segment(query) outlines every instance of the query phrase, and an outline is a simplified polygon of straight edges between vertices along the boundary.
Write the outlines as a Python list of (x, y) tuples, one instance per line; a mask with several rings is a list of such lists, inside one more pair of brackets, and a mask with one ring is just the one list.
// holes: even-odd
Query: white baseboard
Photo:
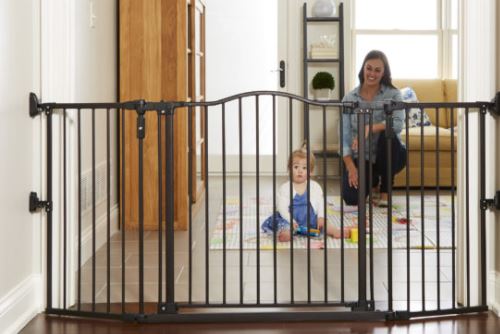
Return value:
[(496, 315), (500, 317), (500, 272), (490, 271), (488, 277), (488, 281), (487, 285), (488, 289), (488, 295), (491, 296), (490, 300), (487, 302), (490, 308)]
[(40, 274), (35, 274), (30, 276), (20, 283), (13, 289), (0, 299), (0, 333), (17, 333), (32, 319), (39, 313), (42, 311), (42, 293), (43, 289), (41, 284), (42, 280)]

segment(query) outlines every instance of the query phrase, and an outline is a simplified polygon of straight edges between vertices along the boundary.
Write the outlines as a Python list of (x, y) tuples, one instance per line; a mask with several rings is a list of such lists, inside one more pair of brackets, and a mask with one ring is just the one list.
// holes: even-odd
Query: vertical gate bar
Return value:
[[(365, 134), (365, 113), (362, 112), (358, 114), (357, 124), (358, 123), (357, 135), (358, 141), (358, 227), (359, 231), (358, 244), (358, 305), (362, 309), (366, 304), (366, 225), (366, 196), (365, 198), (366, 190), (366, 160), (365, 155), (366, 151)], [(364, 110), (372, 113), (374, 110)]]
[(226, 268), (226, 206), (226, 140), (225, 107), (225, 103), (222, 103), (222, 139), (222, 181), (223, 203), (223, 264), (222, 268), (223, 274), (222, 286), (223, 295), (223, 304), (226, 304)]
[(110, 293), (111, 287), (110, 288), (111, 279), (110, 281), (111, 272), (110, 274), (111, 260), (111, 247), (110, 243), (111, 233), (111, 171), (111, 154), (110, 143), (111, 139), (110, 128), (110, 110), (111, 109), (107, 108), (106, 115), (106, 157), (107, 161), (106, 170), (106, 179), (107, 201), (107, 224), (106, 239), (107, 267), (107, 272), (106, 276), (107, 280), (106, 308), (106, 312), (110, 313)]
[(311, 218), (310, 211), (310, 174), (311, 170), (310, 157), (310, 110), (310, 106), (311, 105), (307, 104), (305, 110), (305, 121), (306, 125), (305, 129), (306, 145), (306, 167), (307, 173), (306, 175), (307, 179), (307, 183), (306, 187), (307, 191), (307, 234), (306, 232), (307, 240), (307, 299), (308, 303), (311, 303), (311, 240), (309, 232), (311, 227), (310, 222)]
[(166, 254), (165, 258), (167, 263), (166, 270), (166, 300), (169, 307), (173, 307), (175, 300), (175, 285), (174, 274), (175, 263), (174, 244), (175, 240), (174, 235), (174, 224), (175, 214), (174, 191), (175, 187), (174, 172), (175, 165), (174, 144), (174, 140), (175, 136), (174, 131), (175, 111), (174, 107), (170, 107), (166, 114), (166, 123), (167, 129), (166, 134), (166, 146), (168, 154), (166, 161), (166, 196), (168, 205), (166, 214), (168, 218), (166, 221)]
[(393, 181), (392, 172), (392, 142), (394, 133), (393, 128), (393, 116), (392, 112), (387, 112), (386, 105), (383, 106), (386, 112), (386, 127), (385, 131), (386, 137), (386, 145), (388, 164), (387, 163), (388, 197), (387, 219), (388, 233), (388, 299), (389, 311), (393, 311), (393, 277), (392, 238), (392, 179)]
[[(52, 250), (53, 242), (52, 234), (53, 228), (52, 210), (47, 212), (47, 309), (52, 309), (52, 269), (53, 265), (52, 260), (53, 248)], [(50, 203), (52, 200), (52, 110), (48, 108), (47, 113), (47, 201)]]
[(92, 170), (92, 311), (95, 312), (96, 290), (96, 145), (95, 114), (95, 110), (96, 109), (92, 108)]
[(406, 258), (406, 267), (407, 273), (406, 277), (407, 281), (407, 311), (410, 312), (410, 299), (411, 295), (410, 290), (410, 199), (409, 194), (410, 174), (409, 151), (410, 151), (409, 142), (409, 108), (405, 108), (405, 122), (406, 124), (405, 137), (406, 135), (405, 142), (407, 144), (406, 155), (406, 167), (405, 171), (406, 183), (406, 195), (405, 193), (406, 201)]
[[(440, 201), (439, 203), (440, 195), (440, 189), (439, 180), (440, 176), (439, 169), (440, 166), (439, 161), (439, 125), (436, 128), (436, 218), (437, 228), (436, 232), (437, 244), (437, 253), (436, 251), (437, 259), (437, 309), (440, 310), (441, 308), (441, 297), (440, 299), (441, 294), (440, 269)], [(436, 107), (436, 124), (439, 124), (439, 113), (440, 109)]]
[(81, 171), (81, 109), (77, 108), (77, 160), (78, 185), (78, 204), (77, 202), (78, 210), (78, 245), (77, 264), (78, 268), (77, 273), (77, 310), (80, 311), (81, 309), (81, 261), (82, 239), (82, 213), (81, 200), (82, 196), (81, 177), (82, 172)]
[(259, 177), (259, 153), (260, 155), (259, 148), (259, 95), (256, 95), (256, 201), (257, 205), (256, 210), (256, 233), (257, 237), (256, 248), (256, 303), (260, 305), (260, 200)]
[[(170, 137), (169, 134), (170, 127), (168, 115), (172, 110), (167, 106), (165, 109), (164, 127), (165, 135), (165, 146), (164, 150), (165, 156), (165, 218), (165, 228), (163, 232), (165, 241), (165, 257), (164, 261), (165, 271), (165, 302), (167, 302), (168, 296), (170, 292), (168, 290), (168, 274), (167, 274), (169, 263), (168, 258), (167, 251), (169, 236), (168, 226), (171, 212), (173, 205), (171, 197), (173, 190), (170, 183), (170, 177), (169, 172), (173, 171), (169, 169), (170, 163), (168, 159), (170, 159), (170, 155), (169, 151), (171, 148), (169, 144)], [(163, 252), (163, 245), (162, 250)]]
[[(192, 219), (193, 189), (193, 172), (196, 173), (196, 171), (193, 171), (193, 153), (195, 152), (193, 146), (193, 136), (196, 132), (196, 124), (193, 124), (193, 107), (189, 105), (188, 112), (188, 153), (189, 151), (188, 160), (188, 194), (189, 198), (188, 211), (189, 226), (188, 237), (188, 303), (192, 305), (192, 276), (193, 272), (192, 261), (192, 232), (193, 228)], [(195, 130), (193, 133), (193, 129)]]
[(341, 163), (340, 164), (340, 171), (339, 171), (341, 183), (340, 188), (340, 210), (341, 214), (340, 221), (340, 232), (341, 236), (340, 241), (341, 245), (340, 254), (340, 265), (341, 269), (340, 274), (340, 278), (341, 282), (340, 287), (341, 303), (344, 303), (345, 299), (345, 295), (344, 291), (345, 287), (344, 259), (344, 211), (343, 190), (342, 186), (344, 170), (343, 153), (343, 145), (342, 141), (343, 135), (343, 118), (346, 111), (344, 106), (342, 105), (340, 112), (339, 140), (340, 154)]
[[(486, 277), (487, 273), (486, 254), (486, 213), (484, 208), (480, 212), (480, 246), (481, 268), (481, 306), (487, 306), (487, 282)], [(480, 193), (480, 199), (486, 199), (486, 172), (485, 157), (486, 151), (485, 147), (486, 143), (485, 138), (486, 130), (485, 126), (486, 110), (486, 106), (481, 106), (479, 115), (480, 119)]]
[(421, 236), (421, 276), (422, 284), (421, 282), (422, 304), (422, 311), (425, 311), (425, 221), (424, 188), (424, 130), (423, 126), (424, 122), (424, 109), (420, 108), (421, 113), (420, 128), (420, 164), (420, 181), (421, 209), (421, 229), (422, 227)]
[(126, 161), (125, 147), (126, 119), (126, 109), (121, 109), (121, 149), (121, 184), (122, 182), (121, 191), (121, 222), (120, 226), (121, 230), (121, 307), (121, 311), (123, 315), (126, 311), (125, 304), (125, 285), (126, 281), (125, 276), (125, 253), (126, 249), (125, 245), (126, 231), (125, 224), (126, 220), (125, 216), (126, 202), (126, 171), (125, 167)]
[(322, 153), (323, 161), (323, 187), (324, 191), (323, 202), (323, 207), (324, 211), (323, 213), (325, 222), (323, 227), (324, 245), (324, 302), (327, 303), (328, 301), (328, 246), (327, 231), (328, 227), (327, 210), (327, 192), (328, 194), (327, 186), (327, 165), (326, 161), (327, 151), (327, 147), (326, 110), (326, 106), (323, 106), (322, 108), (323, 128), (322, 126), (323, 136), (323, 155)]
[[(163, 225), (162, 221), (163, 217), (163, 180), (162, 176), (163, 172), (163, 168), (162, 161), (163, 157), (162, 152), (163, 149), (162, 144), (162, 114), (162, 110), (157, 111), (157, 131), (158, 135), (157, 139), (158, 151), (157, 150), (158, 158), (158, 189), (159, 193), (158, 198), (158, 305), (161, 305), (163, 300), (163, 293), (162, 289), (163, 283), (163, 259), (162, 255), (163, 251)], [(188, 132), (191, 128), (191, 124), (188, 120)], [(189, 159), (191, 156), (191, 146), (189, 146)], [(188, 194), (191, 196), (190, 191), (191, 187), (189, 187)], [(189, 198), (189, 209), (191, 202), (191, 197)], [(188, 170), (191, 171), (190, 164)], [(191, 139), (188, 134), (189, 141)], [(189, 176), (189, 182), (191, 179)], [(191, 234), (191, 228), (189, 232)]]
[(276, 178), (276, 95), (272, 94), (272, 115), (273, 119), (272, 124), (272, 132), (273, 140), (272, 138), (273, 154), (272, 158), (273, 172), (273, 232), (273, 281), (274, 299), (274, 303), (277, 304), (277, 253), (276, 246), (277, 248), (276, 239)]
[[(451, 213), (452, 217), (451, 221), (452, 227), (452, 264), (452, 306), (453, 310), (456, 307), (455, 302), (456, 298), (455, 293), (455, 284), (456, 286), (455, 278), (456, 280), (455, 273), (455, 193), (456, 189), (455, 184), (455, 146), (454, 127), (450, 127), (451, 133), (450, 137), (451, 143), (451, 205)], [(454, 120), (454, 109), (452, 106), (451, 111), (451, 117), (452, 123)]]
[(138, 143), (138, 192), (139, 228), (139, 241), (138, 245), (139, 259), (139, 268), (138, 272), (139, 286), (139, 313), (144, 314), (144, 160), (144, 138), (145, 126), (144, 111), (141, 106), (137, 111)]
[(67, 299), (67, 283), (66, 285), (67, 277), (67, 161), (66, 163), (67, 157), (66, 150), (67, 152), (66, 127), (66, 123), (67, 113), (66, 109), (63, 109), (63, 309), (66, 309)]
[(466, 280), (467, 284), (466, 285), (467, 307), (470, 307), (470, 244), (469, 235), (470, 231), (469, 208), (470, 203), (469, 198), (469, 108), (465, 108), (465, 116), (466, 122), (465, 126), (466, 136), (466, 166), (465, 171), (466, 181), (466, 204), (465, 202), (466, 216)]
[(242, 100), (241, 96), (238, 100), (238, 114), (239, 146), (239, 216), (240, 230), (239, 243), (240, 247), (239, 252), (239, 262), (240, 266), (239, 270), (240, 304), (243, 304), (244, 299), (243, 290), (243, 163), (242, 159), (243, 155), (243, 146), (242, 139), (243, 141), (242, 112)]
[(205, 118), (204, 123), (205, 129), (204, 133), (205, 153), (205, 184), (205, 302), (208, 306), (209, 302), (209, 271), (210, 273), (209, 264), (209, 186), (208, 163), (208, 120), (208, 106), (204, 106)]
[(369, 166), (368, 174), (369, 182), (368, 181), (369, 186), (368, 190), (369, 194), (369, 203), (368, 201), (369, 209), (369, 226), (370, 230), (369, 245), (370, 252), (369, 256), (370, 274), (370, 298), (373, 302), (375, 300), (374, 293), (374, 279), (373, 256), (373, 196), (372, 189), (373, 185), (373, 181), (372, 148), (372, 142), (373, 138), (372, 134), (373, 128), (373, 115), (371, 112), (369, 115), (369, 131), (368, 135), (369, 159), (368, 159), (370, 168)]
[[(294, 232), (294, 228), (293, 224), (290, 224), (290, 233), (292, 237), (290, 239), (290, 300), (293, 305), (294, 302), (294, 243), (293, 239)], [(289, 98), (289, 157), (292, 157), (293, 149), (293, 102), (292, 98)], [(294, 209), (293, 202), (293, 189), (292, 166), (288, 165), (289, 188), (290, 216), (289, 221), (293, 223), (293, 213)]]

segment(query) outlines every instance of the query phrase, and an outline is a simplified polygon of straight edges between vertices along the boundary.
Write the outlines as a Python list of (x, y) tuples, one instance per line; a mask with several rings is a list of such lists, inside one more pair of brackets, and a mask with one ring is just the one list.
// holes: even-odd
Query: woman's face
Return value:
[(371, 59), (367, 60), (364, 66), (364, 85), (371, 86), (376, 86), (380, 85), (380, 82), (384, 74), (384, 65), (381, 59)]

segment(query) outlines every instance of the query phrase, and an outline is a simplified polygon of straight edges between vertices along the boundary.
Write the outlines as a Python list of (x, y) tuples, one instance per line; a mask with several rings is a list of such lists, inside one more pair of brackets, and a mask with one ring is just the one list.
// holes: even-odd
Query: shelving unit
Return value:
[[(338, 87), (338, 98), (330, 100), (330, 102), (340, 102), (344, 95), (344, 50), (343, 27), (343, 3), (340, 3), (338, 7), (338, 16), (326, 17), (311, 17), (307, 15), (307, 3), (303, 3), (303, 87), (304, 97), (309, 98), (309, 70), (311, 64), (323, 63), (327, 65), (337, 64), (339, 76), (335, 86)], [(338, 43), (338, 57), (334, 58), (314, 59), (308, 56), (308, 26), (315, 23), (337, 23), (338, 35), (337, 33)]]
[[(303, 96), (309, 99), (310, 77), (310, 69), (316, 67), (320, 71), (327, 67), (335, 79), (335, 87), (332, 99), (324, 102), (340, 102), (345, 94), (344, 89), (344, 49), (343, 26), (344, 22), (343, 7), (343, 2), (338, 5), (338, 16), (324, 17), (316, 17), (308, 16), (307, 11), (307, 3), (303, 3)], [(311, 25), (320, 25), (327, 24), (325, 30), (331, 28), (336, 29), (337, 35), (337, 58), (313, 58), (309, 56), (309, 29)], [(334, 158), (338, 160), (338, 174), (342, 162), (339, 149), (339, 144), (332, 143), (328, 143), (325, 150), (322, 142), (318, 143), (311, 137), (311, 152), (318, 158), (323, 159)], [(304, 117), (304, 140), (306, 140), (306, 128), (310, 129), (309, 125), (310, 119)], [(310, 114), (309, 109), (314, 107), (305, 106), (304, 112)], [(324, 164), (318, 164), (320, 167)], [(336, 76), (333, 72), (337, 72)]]

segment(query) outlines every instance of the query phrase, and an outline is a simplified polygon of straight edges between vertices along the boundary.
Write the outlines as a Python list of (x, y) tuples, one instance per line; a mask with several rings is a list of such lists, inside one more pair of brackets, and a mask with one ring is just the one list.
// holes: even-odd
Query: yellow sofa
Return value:
[[(457, 110), (454, 111), (453, 120), (450, 108), (442, 108), (438, 110), (433, 108), (425, 110), (431, 120), (432, 126), (424, 126), (423, 155), (424, 164), (423, 171), (424, 180), (422, 184), (426, 187), (436, 187), (437, 183), (437, 177), (436, 172), (439, 167), (439, 185), (442, 187), (448, 187), (452, 186), (452, 155), (454, 156), (455, 163), (453, 167), (455, 171), (455, 185), (457, 176), (456, 169), (456, 155), (457, 141), (456, 130), (454, 133), (454, 149), (452, 153), (451, 134), (450, 128), (456, 126), (456, 118)], [(457, 102), (457, 80), (439, 80), (393, 80), (395, 86), (401, 89), (405, 87), (411, 87), (415, 92), (419, 102)], [(408, 130), (409, 143), (406, 143), (406, 129), (403, 129), (401, 136), (409, 151), (409, 160), (406, 168), (396, 175), (394, 185), (394, 187), (406, 187), (406, 169), (409, 169), (409, 187), (420, 187), (421, 183), (421, 131), (420, 127), (415, 127)], [(436, 150), (436, 127), (439, 127), (439, 146)], [(437, 166), (436, 151), (439, 150), (439, 166)]]

